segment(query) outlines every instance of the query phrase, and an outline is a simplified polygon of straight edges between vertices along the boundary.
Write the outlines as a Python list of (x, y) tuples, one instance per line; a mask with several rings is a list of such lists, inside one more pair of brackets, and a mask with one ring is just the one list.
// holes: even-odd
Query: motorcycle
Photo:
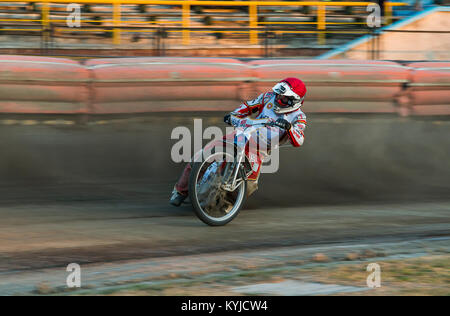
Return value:
[[(247, 198), (256, 188), (251, 189), (249, 182), (256, 183), (261, 165), (270, 155), (270, 150), (261, 150), (259, 144), (261, 140), (267, 143), (267, 138), (260, 132), (260, 128), (274, 127), (272, 119), (263, 119), (254, 124), (237, 129), (234, 134), (207, 146), (202, 150), (203, 160), (192, 162), (192, 168), (189, 181), (189, 197), (195, 212), (199, 219), (210, 226), (222, 226), (232, 221), (238, 214)], [(250, 148), (257, 148), (256, 155)], [(206, 155), (206, 148), (209, 152)]]

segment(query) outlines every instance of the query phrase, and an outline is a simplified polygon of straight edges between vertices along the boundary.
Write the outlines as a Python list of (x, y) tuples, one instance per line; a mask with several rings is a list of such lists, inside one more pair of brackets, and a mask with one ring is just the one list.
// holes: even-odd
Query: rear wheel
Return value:
[[(247, 184), (245, 180), (244, 172), (240, 167), (237, 178), (239, 183), (233, 192), (224, 189), (224, 182), (235, 169), (237, 164), (232, 156), (224, 152), (217, 152), (212, 154), (202, 162), (193, 162), (189, 184), (189, 195), (196, 215), (205, 223), (211, 226), (221, 226), (226, 224), (233, 220), (238, 214), (245, 200), (246, 196)], [(232, 159), (225, 160), (227, 156)]]

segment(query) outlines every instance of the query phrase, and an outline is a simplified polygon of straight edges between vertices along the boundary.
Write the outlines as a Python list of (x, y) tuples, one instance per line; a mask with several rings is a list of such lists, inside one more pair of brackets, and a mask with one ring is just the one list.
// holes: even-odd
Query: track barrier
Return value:
[(387, 61), (315, 60), (256, 60), (245, 62), (231, 58), (167, 58), (163, 57), (92, 59), (82, 63), (68, 59), (58, 58), (15, 56), (0, 56), (0, 113), (90, 114), (105, 114), (186, 111), (227, 111), (236, 107), (240, 102), (256, 97), (259, 93), (269, 90), (274, 83), (285, 77), (295, 76), (301, 78), (309, 88), (304, 111), (312, 113), (397, 113), (401, 115), (429, 115), (450, 114), (450, 63), (435, 62), (415, 63), (407, 65)]

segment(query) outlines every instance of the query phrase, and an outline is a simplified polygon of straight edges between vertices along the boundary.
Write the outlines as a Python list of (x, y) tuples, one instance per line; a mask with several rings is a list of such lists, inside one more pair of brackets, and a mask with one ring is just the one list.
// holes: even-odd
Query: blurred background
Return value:
[[(320, 56), (324, 58), (386, 59), (405, 60), (449, 60), (449, 26), (446, 0), (411, 0), (395, 2), (381, 1), (376, 3), (380, 6), (379, 10), (368, 9), (369, 2), (321, 1), (317, 2), (269, 1), (250, 2), (242, 1), (115, 1), (71, 1), (64, 0), (57, 2), (29, 1), (0, 1), (1, 40), (0, 53), (15, 54), (19, 53), (75, 56), (84, 57), (107, 56), (192, 56), (215, 57), (221, 56), (236, 57), (289, 57), (304, 58)], [(382, 16), (380, 23), (368, 23), (370, 13)], [(383, 26), (383, 33), (377, 32)]]
[[(272, 295), (343, 294), (380, 295), (449, 295), (450, 171), (450, 9), (448, 1), (349, 2), (341, 1), (178, 1), (114, 0), (0, 1), (0, 295), (31, 294), (59, 294), (220, 295), (261, 294)], [(299, 149), (282, 149), (279, 173), (261, 176), (259, 189), (247, 202), (240, 216), (223, 228), (206, 227), (194, 215), (188, 203), (176, 209), (168, 204), (170, 192), (184, 166), (171, 161), (172, 129), (186, 125), (192, 132), (194, 118), (203, 118), (203, 127), (224, 125), (222, 117), (245, 100), (253, 99), (285, 77), (299, 77), (309, 88), (303, 108), (308, 120), (305, 144)], [(368, 291), (366, 267), (369, 262), (380, 262), (385, 282), (380, 289)], [(65, 266), (78, 262), (83, 270), (82, 289), (67, 290)], [(376, 4), (381, 8), (374, 11), (367, 6)]]

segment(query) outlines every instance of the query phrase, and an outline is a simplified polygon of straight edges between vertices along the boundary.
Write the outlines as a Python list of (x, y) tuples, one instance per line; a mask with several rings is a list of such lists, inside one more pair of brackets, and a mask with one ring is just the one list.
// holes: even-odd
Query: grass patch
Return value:
[[(366, 271), (369, 261), (363, 262), (334, 262), (323, 264), (315, 264), (311, 266), (288, 266), (269, 268), (257, 267), (253, 269), (201, 274), (192, 276), (181, 274), (174, 278), (161, 279), (155, 284), (138, 283), (118, 286), (107, 289), (91, 290), (88, 294), (109, 295), (179, 295), (183, 296), (190, 295), (239, 295), (239, 293), (232, 292), (231, 288), (239, 286), (264, 282), (278, 282), (282, 280), (304, 280), (329, 284), (345, 285), (366, 288), (366, 280), (370, 273)], [(450, 255), (445, 254), (416, 258), (388, 260), (378, 258), (373, 260), (381, 266), (381, 288), (366, 291), (337, 294), (341, 295), (450, 295), (450, 269)], [(155, 282), (155, 280), (141, 280), (138, 282)]]
[[(443, 256), (432, 256), (409, 259), (403, 259), (380, 261), (376, 262), (381, 266), (381, 287), (361, 294), (364, 295), (450, 295), (450, 256), (447, 255)], [(323, 267), (309, 269), (307, 273), (311, 274), (315, 281), (324, 283), (339, 284), (353, 286), (366, 286), (366, 280), (369, 274), (366, 270), (368, 263), (364, 263), (344, 264), (336, 266), (332, 269)]]

